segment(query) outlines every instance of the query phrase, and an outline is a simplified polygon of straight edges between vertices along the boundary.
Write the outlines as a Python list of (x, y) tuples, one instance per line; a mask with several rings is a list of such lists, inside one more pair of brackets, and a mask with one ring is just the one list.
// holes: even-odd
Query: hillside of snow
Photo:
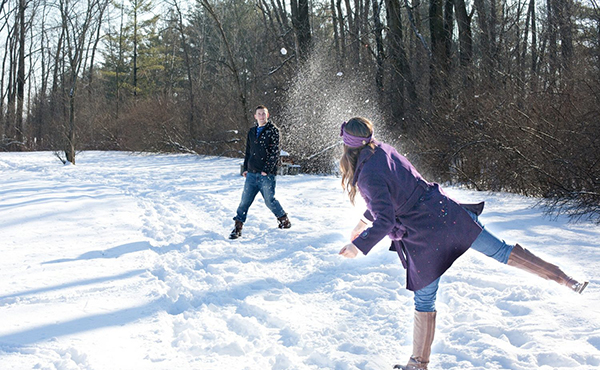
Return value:
[[(149, 369), (249, 369), (253, 370), (276, 369), (391, 369), (394, 364), (407, 362), (412, 348), (413, 294), (405, 289), (405, 274), (396, 254), (387, 251), (387, 238), (368, 255), (346, 260), (338, 254), (364, 209), (359, 203), (354, 208), (343, 194), (338, 177), (306, 175), (277, 177), (277, 197), (293, 223), (291, 230), (278, 230), (276, 221), (259, 196), (250, 209), (241, 240), (227, 240), (245, 180), (239, 174), (239, 159), (178, 155), (133, 154), (118, 152), (80, 152), (77, 165), (63, 166), (51, 152), (30, 153), (0, 153), (0, 369)], [(467, 251), (442, 278), (437, 304), (438, 318), (430, 369), (600, 369), (600, 226), (588, 223), (569, 223), (566, 218), (548, 219), (534, 199), (507, 194), (485, 193), (450, 188), (446, 191), (459, 201), (487, 201), (482, 220), (489, 229), (511, 243), (517, 242), (591, 285), (582, 295), (492, 260), (474, 251)]]

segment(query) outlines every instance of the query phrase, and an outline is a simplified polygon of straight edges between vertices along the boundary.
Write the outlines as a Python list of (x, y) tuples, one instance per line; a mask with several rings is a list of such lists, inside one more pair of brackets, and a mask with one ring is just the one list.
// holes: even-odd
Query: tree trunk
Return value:
[(137, 35), (138, 31), (137, 12), (138, 14), (138, 0), (134, 0), (134, 12), (133, 35), (133, 90), (134, 96), (137, 96), (137, 73), (138, 69), (137, 64), (137, 57), (138, 39)]
[(452, 38), (454, 27), (454, 0), (446, 0), (444, 6), (444, 23), (443, 27), (444, 31), (443, 33), (444, 49), (444, 58), (442, 62), (443, 71), (446, 77), (444, 80), (447, 81), (450, 74), (451, 67), (452, 51), (453, 42)]
[(564, 72), (570, 77), (570, 73), (572, 69), (573, 57), (573, 29), (574, 27), (572, 18), (573, 4), (573, 0), (561, 0), (556, 3), (558, 10), (557, 17), (560, 36), (561, 54), (561, 66)]
[[(2, 65), (0, 79), (0, 97), (5, 97), (5, 81), (7, 60), (9, 56), (9, 39), (7, 36), (7, 40), (5, 44), (4, 55), (2, 61)], [(5, 110), (4, 103), (4, 99), (0, 99), (0, 126), (2, 131), (0, 133), (1, 134), (0, 139), (1, 140), (5, 139), (8, 135), (7, 126), (8, 121), (6, 115), (4, 114)], [(10, 65), (10, 60), (8, 64)]]
[(17, 99), (16, 104), (17, 102), (15, 117), (15, 140), (20, 143), (24, 142), (23, 110), (24, 102), (25, 71), (25, 34), (26, 30), (25, 23), (25, 11), (27, 7), (26, 0), (19, 0), (19, 11), (18, 34), (19, 39), (18, 56), (17, 87), (16, 85)]
[(76, 162), (76, 153), (75, 149), (76, 147), (75, 116), (75, 81), (71, 90), (69, 93), (69, 114), (68, 129), (67, 138), (68, 142), (65, 150), (66, 160), (75, 166)]
[(490, 26), (484, 0), (474, 0), (474, 4), (477, 11), (477, 15), (478, 24), (480, 31), (480, 38), (481, 54), (483, 63), (484, 73), (487, 78), (492, 78), (493, 74), (493, 68), (491, 40)]
[(531, 21), (531, 32), (532, 36), (531, 45), (531, 75), (532, 77), (531, 90), (536, 91), (538, 86), (538, 68), (537, 63), (538, 59), (537, 38), (537, 26), (535, 8), (535, 0), (531, 0), (529, 6)]
[(412, 112), (416, 103), (416, 89), (408, 61), (404, 44), (403, 37), (401, 13), (400, 12), (401, 8), (399, 0), (386, 0), (388, 31), (388, 49), (391, 71), (389, 95), (390, 101), (392, 118), (396, 122), (402, 122), (406, 112), (405, 102), (408, 101)]
[(549, 89), (554, 90), (557, 85), (557, 74), (559, 69), (558, 48), (558, 36), (557, 38), (558, 30), (557, 11), (556, 0), (547, 0), (546, 4), (547, 8), (547, 20), (548, 26), (547, 30), (548, 48), (548, 63), (549, 67), (548, 86)]
[(380, 16), (381, 9), (380, 9), (378, 0), (374, 0), (372, 3), (373, 9), (374, 31), (373, 29), (376, 43), (376, 72), (375, 77), (377, 90), (381, 96), (383, 92), (383, 85), (384, 63), (384, 56), (383, 33), (383, 27)]
[(296, 35), (297, 51), (299, 58), (303, 59), (307, 57), (311, 46), (311, 32), (310, 23), (309, 0), (291, 0), (292, 12), (292, 24)]
[(8, 82), (6, 95), (7, 97), (7, 102), (5, 128), (6, 136), (12, 140), (15, 136), (15, 113), (16, 104), (15, 106), (16, 94), (16, 75), (17, 57), (15, 54), (15, 50), (17, 47), (15, 38), (16, 26), (9, 34), (7, 39), (9, 60), (8, 75)]
[[(344, 2), (346, 10), (346, 15), (348, 26), (349, 40), (353, 38), (354, 36), (353, 31), (355, 27), (354, 25), (355, 21), (354, 14), (351, 5), (350, 0), (344, 0)], [(349, 41), (350, 45), (352, 44), (352, 41)]]
[(343, 0), (337, 0), (336, 5), (336, 6), (339, 22), (340, 37), (341, 51), (342, 68), (344, 68), (347, 55), (346, 52), (346, 35), (343, 18), (344, 20), (344, 18), (341, 6), (341, 1)]
[(340, 64), (341, 58), (340, 51), (340, 39), (339, 34), (338, 27), (342, 25), (341, 21), (338, 21), (334, 0), (330, 0), (330, 9), (333, 28), (334, 34), (334, 45), (337, 63)]
[(105, 1), (103, 6), (101, 8), (100, 14), (98, 18), (97, 32), (96, 33), (95, 42), (93, 43), (92, 52), (90, 60), (90, 65), (88, 75), (88, 87), (89, 85), (88, 91), (91, 95), (93, 80), (94, 66), (95, 56), (100, 39), (101, 41), (102, 33), (101, 35), (102, 27), (103, 15), (109, 2)]
[(490, 52), (491, 60), (493, 61), (497, 60), (498, 52), (497, 30), (498, 24), (498, 19), (497, 0), (489, 0), (490, 5), (489, 24), (489, 32)]
[(443, 10), (443, 0), (430, 0), (429, 9), (429, 18), (431, 45), (432, 58), (430, 62), (430, 95), (435, 102), (443, 93), (444, 87), (443, 82), (446, 78), (445, 64), (446, 52)]
[(473, 58), (473, 42), (471, 26), (471, 19), (468, 14), (466, 8), (465, 0), (455, 0), (455, 10), (459, 32), (459, 58), (461, 67), (466, 68), (470, 66)]
[(361, 59), (361, 30), (361, 18), (360, 14), (361, 6), (361, 0), (354, 0), (354, 9), (353, 13), (354, 17), (353, 27), (350, 33), (353, 35), (354, 41), (352, 44), (352, 56), (351, 56), (353, 64), (356, 66), (360, 65)]
[[(46, 122), (47, 106), (47, 94), (49, 75), (49, 66), (47, 65), (46, 56), (47, 51), (45, 45), (46, 37), (45, 16), (42, 18), (41, 29), (40, 55), (41, 81), (41, 85), (39, 90), (40, 96), (37, 97), (37, 119), (34, 132), (35, 144), (36, 144), (34, 149), (38, 150), (44, 146), (44, 137), (43, 130), (44, 126), (47, 126)], [(45, 11), (42, 13), (46, 14)]]

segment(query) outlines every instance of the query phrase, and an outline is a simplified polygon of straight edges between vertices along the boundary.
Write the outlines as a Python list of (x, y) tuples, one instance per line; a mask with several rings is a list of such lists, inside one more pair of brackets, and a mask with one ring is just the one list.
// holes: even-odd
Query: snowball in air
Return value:
[(337, 76), (342, 76), (343, 74), (343, 72), (339, 72), (338, 71)]
[(285, 48), (281, 48), (280, 52), (281, 52), (282, 55), (286, 55), (287, 54), (287, 50)]

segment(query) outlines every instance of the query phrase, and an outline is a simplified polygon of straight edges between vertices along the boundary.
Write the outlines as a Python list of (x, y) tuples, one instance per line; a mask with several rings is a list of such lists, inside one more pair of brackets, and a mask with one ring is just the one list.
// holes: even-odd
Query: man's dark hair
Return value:
[(266, 106), (262, 105), (258, 105), (255, 109), (255, 112), (260, 109), (263, 109), (268, 111), (268, 108)]

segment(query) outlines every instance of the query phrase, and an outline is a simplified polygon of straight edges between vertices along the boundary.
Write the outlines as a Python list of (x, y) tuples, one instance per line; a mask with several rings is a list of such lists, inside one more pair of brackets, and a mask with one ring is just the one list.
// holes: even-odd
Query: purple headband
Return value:
[(344, 144), (348, 146), (348, 147), (357, 148), (364, 146), (372, 141), (372, 134), (368, 137), (363, 137), (355, 136), (347, 132), (345, 129), (347, 122), (343, 122), (341, 126), (341, 131), (340, 135), (343, 139)]

